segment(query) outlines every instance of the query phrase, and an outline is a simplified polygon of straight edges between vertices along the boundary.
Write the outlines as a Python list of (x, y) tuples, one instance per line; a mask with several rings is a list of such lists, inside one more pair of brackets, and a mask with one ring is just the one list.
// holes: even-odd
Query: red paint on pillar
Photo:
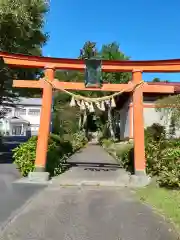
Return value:
[[(46, 164), (46, 160), (48, 147), (48, 142), (49, 134), (51, 119), (51, 109), (53, 92), (51, 84), (45, 81), (43, 91), (42, 104), (40, 120), (40, 126), (38, 136), (37, 146), (36, 153), (35, 167), (38, 168), (45, 168)], [(54, 78), (54, 69), (50, 68), (46, 68), (45, 71), (45, 78), (49, 80), (48, 81), (52, 82)]]
[[(145, 155), (144, 136), (144, 126), (143, 107), (143, 90), (142, 86), (140, 86), (135, 89), (133, 93), (133, 127), (134, 147), (134, 159), (135, 163), (134, 164), (135, 168), (135, 172), (140, 172), (145, 171), (146, 166)], [(133, 76), (132, 81), (136, 84), (140, 83), (142, 80), (142, 72), (138, 70), (134, 70), (132, 74)]]
[(129, 105), (129, 139), (133, 139), (133, 110), (132, 105)]

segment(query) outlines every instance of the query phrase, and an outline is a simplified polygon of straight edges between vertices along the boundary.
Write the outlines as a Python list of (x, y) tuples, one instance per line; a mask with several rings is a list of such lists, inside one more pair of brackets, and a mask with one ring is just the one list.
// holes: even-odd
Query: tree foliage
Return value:
[(162, 80), (159, 78), (155, 77), (152, 81), (153, 82), (164, 82), (168, 83), (170, 81), (166, 80)]
[[(124, 61), (129, 60), (129, 57), (124, 54), (120, 49), (120, 47), (118, 43), (116, 42), (111, 42), (113, 43), (103, 45), (101, 50), (99, 54), (103, 60), (119, 60)], [(127, 83), (131, 78), (131, 74), (126, 72), (119, 72), (121, 73), (116, 72), (112, 72), (110, 73), (103, 73), (103, 81), (110, 83)]]
[[(109, 44), (104, 44), (100, 50), (99, 52), (97, 48), (95, 42), (87, 41), (84, 45), (82, 49), (80, 51), (80, 57), (78, 58), (85, 59), (96, 58), (104, 60), (120, 60), (124, 61), (125, 60), (129, 60), (129, 57), (124, 54), (120, 49), (120, 47), (118, 43), (117, 42), (113, 42)], [(104, 73), (103, 71), (103, 80), (104, 82), (113, 83), (127, 83), (131, 78), (131, 74), (129, 73), (124, 72), (118, 73)]]
[(176, 127), (180, 127), (180, 107), (179, 109), (180, 103), (180, 95), (170, 95), (170, 96), (162, 98), (158, 100), (157, 99), (156, 106), (156, 111), (160, 112), (161, 114), (166, 120), (168, 124), (169, 125), (172, 120), (173, 122), (173, 123)]
[[(0, 50), (3, 51), (13, 53), (18, 53), (30, 55), (36, 55), (38, 56), (42, 54), (42, 48), (48, 39), (48, 35), (43, 31), (45, 21), (44, 17), (48, 10), (48, 2), (45, 0), (31, 0), (33, 1), (25, 0), (0, 0)], [(18, 79), (28, 79), (33, 80), (43, 73), (38, 69), (25, 69), (17, 68), (9, 72), (9, 80), (7, 79), (5, 80), (11, 82), (11, 78)], [(18, 89), (17, 92), (22, 95), (29, 96), (33, 95), (35, 93), (41, 93), (37, 90), (27, 89)], [(11, 88), (8, 83), (10, 91), (11, 93)]]
[(65, 134), (69, 134), (77, 132), (78, 128), (79, 110), (78, 108), (72, 108), (69, 106), (70, 98), (66, 93), (60, 92), (56, 92), (54, 96), (54, 100), (53, 119), (53, 133), (59, 134), (61, 136)]
[(157, 77), (153, 79), (152, 82), (160, 82), (161, 81), (159, 77), (158, 79)]
[[(60, 92), (55, 95), (55, 105), (54, 118), (56, 122), (56, 130), (53, 131), (59, 131), (61, 132), (59, 123), (63, 123), (64, 129), (69, 129), (68, 124), (69, 123), (73, 129), (77, 128), (80, 115), (80, 112), (78, 108), (73, 109), (69, 109), (69, 104), (70, 98), (66, 96), (66, 94)], [(129, 58), (123, 53), (121, 51), (118, 43), (115, 42), (108, 44), (103, 45), (101, 49), (98, 50), (95, 42), (87, 41), (80, 50), (79, 59), (88, 59), (95, 58), (105, 60), (128, 60)], [(80, 82), (84, 81), (85, 76), (83, 72), (73, 71), (57, 71), (56, 76), (60, 81), (65, 81)], [(127, 83), (131, 79), (131, 75), (128, 73), (103, 73), (103, 78), (104, 82), (115, 83)], [(91, 97), (100, 97), (105, 95), (109, 95), (111, 93), (99, 91), (76, 91), (76, 93), (86, 96)], [(103, 125), (107, 120), (109, 114), (98, 111), (96, 113), (98, 121), (101, 121)], [(88, 124), (90, 121), (93, 125), (92, 119), (92, 114), (88, 114)], [(69, 110), (71, 113), (70, 115), (68, 114)], [(74, 123), (74, 128), (73, 126)], [(108, 125), (111, 126), (113, 125)]]
[(47, 1), (43, 0), (31, 0), (33, 1), (25, 0), (1, 0), (0, 3), (0, 49), (3, 51), (7, 51), (13, 53), (22, 53), (32, 55), (41, 55), (41, 48), (47, 40), (47, 35), (43, 33), (42, 28), (43, 30), (44, 24), (44, 15), (48, 10)]
[(13, 105), (13, 103), (14, 99), (18, 96), (14, 93), (12, 86), (12, 72), (4, 62), (3, 58), (0, 58), (0, 80), (1, 78), (0, 85), (0, 106), (2, 107), (0, 110), (0, 118), (2, 118), (6, 113), (8, 109), (8, 107)]
[(175, 137), (176, 133), (176, 128), (175, 121), (173, 117), (171, 117), (169, 128), (169, 133), (168, 133), (170, 138), (174, 139), (173, 138)]
[(89, 59), (93, 58), (98, 57), (98, 51), (96, 47), (96, 43), (94, 42), (89, 41), (85, 42), (85, 43), (83, 47), (80, 51), (80, 55), (79, 58), (82, 59)]

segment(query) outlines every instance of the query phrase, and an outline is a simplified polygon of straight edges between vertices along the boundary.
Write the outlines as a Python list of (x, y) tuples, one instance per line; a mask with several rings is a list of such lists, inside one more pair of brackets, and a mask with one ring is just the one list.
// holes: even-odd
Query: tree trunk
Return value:
[(115, 139), (115, 133), (114, 132), (112, 120), (113, 120), (112, 117), (112, 113), (111, 109), (112, 111), (111, 107), (108, 107), (108, 122), (110, 134), (111, 138)]

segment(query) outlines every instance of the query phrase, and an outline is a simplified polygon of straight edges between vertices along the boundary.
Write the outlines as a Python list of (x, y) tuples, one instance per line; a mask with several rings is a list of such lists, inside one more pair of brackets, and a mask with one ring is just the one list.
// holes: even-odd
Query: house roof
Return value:
[(6, 118), (8, 119), (10, 123), (24, 123), (29, 124), (29, 122), (28, 121), (23, 119), (20, 117), (13, 116), (15, 117)]
[(175, 93), (180, 93), (180, 82), (148, 82), (148, 85), (163, 85), (164, 86), (165, 85), (170, 86), (174, 86)]
[(26, 105), (41, 106), (42, 104), (42, 98), (19, 98), (19, 100), (14, 103), (17, 105)]
[[(175, 92), (175, 94), (179, 94), (180, 92), (180, 82), (145, 82), (149, 85), (163, 85), (163, 86), (165, 85), (174, 86)], [(126, 103), (129, 98), (130, 98), (131, 94), (130, 92), (124, 92), (124, 93), (116, 97), (116, 103), (118, 107), (119, 108), (120, 108)], [(157, 92), (155, 93), (151, 92), (153, 93), (148, 92), (150, 93), (144, 93), (144, 97), (151, 97), (149, 98), (153, 97), (153, 99), (169, 95), (170, 94), (164, 93), (157, 93)]]
[[(42, 104), (42, 98), (29, 98), (21, 97), (19, 98), (12, 103), (10, 104), (13, 105), (24, 105), (29, 106), (27, 105), (32, 106), (41, 106)], [(5, 106), (6, 104), (9, 105), (10, 103), (6, 101), (4, 101), (2, 105)]]

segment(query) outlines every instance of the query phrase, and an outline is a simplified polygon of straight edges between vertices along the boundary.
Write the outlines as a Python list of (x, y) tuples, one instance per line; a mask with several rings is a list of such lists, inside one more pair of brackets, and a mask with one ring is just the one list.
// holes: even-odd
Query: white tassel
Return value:
[(112, 96), (111, 103), (111, 107), (114, 107), (112, 108), (116, 107), (116, 104), (114, 98)]
[(104, 101), (100, 102), (96, 102), (96, 106), (97, 106), (99, 110), (104, 111), (105, 111), (105, 108)]
[(72, 107), (76, 106), (76, 103), (74, 97), (72, 97), (70, 104), (71, 108)]
[(80, 107), (81, 107), (81, 103), (80, 100), (76, 100), (77, 105)]
[(106, 105), (108, 105), (109, 107), (110, 103), (110, 100), (108, 99), (109, 100), (105, 100)]
[(96, 105), (99, 110), (101, 110), (100, 102), (96, 102)]
[(85, 104), (83, 100), (82, 99), (80, 109), (83, 110), (85, 110)]
[(94, 108), (93, 103), (90, 103), (89, 110), (90, 112), (94, 112), (95, 111)]
[(105, 111), (105, 102), (103, 100), (101, 103), (101, 110), (104, 111)]
[(85, 102), (85, 108), (86, 106), (89, 110), (90, 104), (87, 102)]

